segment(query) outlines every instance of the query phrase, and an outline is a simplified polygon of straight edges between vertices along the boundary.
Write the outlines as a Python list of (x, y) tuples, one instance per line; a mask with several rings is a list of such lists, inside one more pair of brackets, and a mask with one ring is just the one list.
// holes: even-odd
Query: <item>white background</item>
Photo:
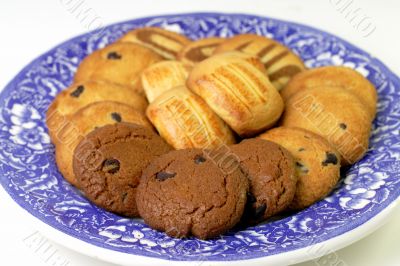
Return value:
[[(369, 52), (384, 62), (391, 70), (400, 76), (400, 37), (398, 28), (400, 24), (400, 2), (395, 0), (370, 1), (354, 0), (289, 0), (271, 1), (267, 0), (253, 1), (249, 0), (243, 1), (228, 0), (176, 1), (171, 0), (119, 1), (69, 0), (13, 1), (1, 0), (0, 5), (0, 27), (1, 31), (0, 52), (0, 89), (4, 87), (22, 68), (37, 56), (65, 40), (88, 31), (87, 23), (81, 22), (74, 13), (68, 10), (68, 2), (83, 1), (83, 5), (99, 16), (95, 23), (106, 24), (148, 15), (185, 12), (204, 11), (235, 12), (258, 14), (302, 23), (316, 27), (337, 35)], [(60, 257), (59, 263), (64, 260), (72, 266), (95, 265), (110, 265), (68, 250), (41, 237), (25, 217), (26, 213), (18, 208), (0, 187), (1, 220), (0, 225), (0, 265), (51, 265), (52, 261), (49, 257), (49, 249)], [(398, 239), (400, 239), (400, 212), (398, 207), (392, 218), (380, 229), (364, 239), (336, 253), (344, 265), (356, 266), (381, 265), (399, 265), (400, 259)], [(351, 16), (346, 16), (347, 10), (366, 18), (364, 24), (357, 27), (354, 21), (350, 22)], [(321, 260), (308, 262), (298, 265), (330, 265)], [(38, 245), (34, 241), (46, 242), (48, 250), (37, 250)], [(369, 36), (365, 36), (372, 26), (376, 29)], [(344, 13), (339, 10), (346, 4), (350, 4)], [(372, 23), (368, 29), (363, 31), (363, 27), (367, 27), (368, 23)]]

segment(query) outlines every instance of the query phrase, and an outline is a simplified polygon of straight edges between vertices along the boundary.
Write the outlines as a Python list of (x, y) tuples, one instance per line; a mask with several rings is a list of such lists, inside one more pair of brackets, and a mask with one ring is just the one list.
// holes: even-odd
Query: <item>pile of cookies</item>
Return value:
[(340, 177), (340, 167), (353, 164), (362, 158), (367, 151), (371, 124), (376, 112), (377, 93), (373, 85), (359, 73), (349, 68), (334, 65), (307, 70), (300, 57), (283, 45), (269, 38), (251, 34), (241, 34), (227, 39), (212, 37), (193, 41), (180, 34), (155, 27), (148, 27), (132, 30), (115, 42), (90, 54), (79, 65), (72, 85), (57, 95), (47, 111), (47, 123), (50, 136), (56, 148), (56, 162), (64, 178), (83, 192), (90, 201), (107, 210), (126, 217), (141, 217), (149, 226), (175, 237), (193, 236), (205, 239), (217, 236), (238, 225), (245, 226), (265, 221), (282, 212), (304, 209), (328, 195), (336, 185)]

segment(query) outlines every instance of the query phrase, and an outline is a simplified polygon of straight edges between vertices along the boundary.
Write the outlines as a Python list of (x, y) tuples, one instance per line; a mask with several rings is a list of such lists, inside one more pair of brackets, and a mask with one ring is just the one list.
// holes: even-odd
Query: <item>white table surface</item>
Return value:
[[(0, 52), (0, 90), (4, 87), (22, 68), (37, 56), (63, 41), (88, 30), (87, 25), (76, 18), (77, 13), (70, 10), (71, 3), (79, 2), (99, 17), (96, 22), (104, 25), (133, 18), (157, 14), (203, 11), (236, 12), (258, 14), (307, 24), (338, 35), (372, 54), (383, 61), (391, 70), (400, 75), (400, 36), (398, 28), (400, 24), (400, 2), (395, 0), (376, 1), (370, 0), (289, 0), (271, 1), (267, 0), (251, 1), (222, 0), (178, 1), (171, 0), (119, 1), (70, 0), (13, 1), (1, 0), (0, 5), (0, 27), (1, 31)], [(110, 264), (93, 259), (69, 250), (46, 239), (26, 219), (27, 214), (13, 203), (9, 196), (0, 188), (1, 221), (0, 225), (0, 265), (25, 265), (36, 266), (53, 265), (49, 254), (56, 253), (60, 258), (57, 265), (83, 266), (89, 265), (104, 266)], [(400, 265), (400, 251), (398, 241), (400, 237), (400, 212), (398, 207), (391, 219), (380, 229), (358, 242), (335, 253), (345, 265), (355, 266), (382, 265)], [(365, 22), (358, 28), (349, 19), (356, 14), (365, 17)], [(320, 265), (332, 265), (322, 259), (302, 263), (297, 266)], [(343, 11), (345, 4), (350, 6)], [(348, 11), (353, 12), (346, 17)]]

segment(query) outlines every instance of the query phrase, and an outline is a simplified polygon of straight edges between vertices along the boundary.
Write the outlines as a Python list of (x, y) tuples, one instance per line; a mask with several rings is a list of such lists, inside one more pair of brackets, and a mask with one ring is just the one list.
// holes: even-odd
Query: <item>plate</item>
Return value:
[[(130, 265), (175, 265), (179, 264), (210, 265), (230, 263), (236, 265), (268, 265), (298, 262), (322, 255), (321, 250), (334, 251), (364, 236), (381, 225), (391, 212), (398, 201), (400, 190), (400, 80), (378, 60), (360, 49), (333, 35), (306, 26), (264, 17), (241, 14), (195, 13), (141, 18), (108, 26), (100, 30), (82, 35), (67, 41), (40, 56), (21, 71), (0, 94), (0, 183), (17, 204), (34, 216), (40, 228), (52, 239), (80, 252), (116, 263)], [(288, 217), (239, 231), (231, 231), (216, 239), (205, 241), (193, 238), (185, 239), (174, 239), (151, 229), (138, 219), (126, 219), (100, 209), (89, 202), (73, 187), (64, 180), (56, 167), (53, 146), (50, 142), (45, 123), (45, 111), (55, 95), (70, 84), (78, 64), (86, 55), (112, 42), (129, 30), (144, 26), (158, 26), (183, 33), (193, 39), (210, 36), (229, 36), (240, 33), (252, 32), (273, 38), (283, 43), (300, 55), (308, 67), (316, 67), (326, 65), (344, 65), (355, 69), (367, 77), (376, 87), (379, 94), (378, 113), (374, 122), (368, 153), (361, 161), (343, 171), (341, 181), (332, 193), (323, 200), (304, 210)]]

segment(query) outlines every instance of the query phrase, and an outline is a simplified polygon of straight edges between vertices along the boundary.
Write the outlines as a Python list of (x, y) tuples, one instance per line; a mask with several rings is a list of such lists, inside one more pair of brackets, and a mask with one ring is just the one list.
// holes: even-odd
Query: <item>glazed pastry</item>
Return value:
[(186, 87), (177, 87), (166, 92), (160, 96), (148, 106), (147, 112), (147, 116), (163, 138), (175, 149), (196, 148), (216, 148), (226, 144), (232, 144), (235, 142), (233, 134), (229, 128), (207, 105), (200, 97), (191, 92)]
[(188, 66), (192, 66), (205, 59), (211, 56), (218, 45), (225, 41), (225, 38), (213, 37), (201, 39), (192, 42), (187, 45), (182, 49), (178, 55), (178, 59), (186, 65)]
[(292, 210), (300, 210), (309, 206), (322, 199), (330, 193), (337, 183), (340, 177), (340, 155), (325, 139), (320, 136), (306, 130), (297, 128), (279, 127), (270, 130), (259, 136), (260, 138), (274, 142), (282, 146), (292, 154), (296, 162), (296, 169), (298, 180), (295, 195), (290, 207)]
[(149, 102), (153, 101), (160, 95), (166, 91), (172, 88), (180, 86), (184, 86), (189, 73), (188, 69), (179, 61), (162, 61), (151, 66), (144, 70), (141, 75), (141, 80), (144, 91)]
[(130, 42), (139, 44), (149, 48), (157, 53), (166, 59), (176, 59), (178, 54), (181, 50), (184, 47), (192, 41), (183, 35), (157, 27), (145, 27), (143, 28), (136, 29), (126, 33), (121, 39), (120, 37), (119, 42)]
[(232, 51), (234, 50), (258, 56), (265, 67), (269, 78), (272, 84), (279, 90), (283, 88), (291, 78), (291, 77), (305, 69), (305, 67), (301, 59), (292, 51), (282, 44), (269, 38), (253, 34), (239, 34), (225, 41), (216, 48), (214, 52), (215, 54), (228, 51)]
[(279, 145), (272, 142), (261, 139), (247, 139), (236, 145), (231, 146), (232, 152), (238, 156), (240, 161), (240, 166), (247, 175), (249, 179), (250, 185), (245, 212), (242, 219), (245, 222), (255, 223), (263, 221), (283, 211), (291, 204), (296, 190), (297, 176), (295, 170), (295, 162), (290, 153)]
[(324, 88), (313, 88), (301, 90), (291, 96), (287, 102), (285, 112), (282, 118), (282, 125), (289, 127), (298, 127), (303, 128), (320, 135), (326, 139), (338, 150), (342, 157), (342, 165), (349, 165), (354, 163), (361, 159), (368, 149), (368, 144), (371, 125), (371, 118), (363, 103), (352, 93), (339, 87), (328, 87)]
[(377, 101), (377, 92), (373, 84), (366, 79), (366, 78), (356, 71), (347, 67), (339, 66), (326, 66), (305, 71), (296, 75), (293, 78), (281, 92), (282, 98), (286, 101), (294, 94), (298, 91), (308, 88), (313, 88), (318, 87), (322, 89), (328, 86), (330, 87), (335, 86), (340, 87), (356, 95), (359, 100), (363, 102), (371, 117), (371, 121), (375, 117)]
[(65, 124), (68, 123), (70, 117), (82, 108), (92, 103), (106, 100), (124, 103), (133, 107), (142, 112), (144, 112), (147, 106), (147, 102), (145, 98), (138, 94), (128, 87), (117, 85), (113, 83), (97, 81), (88, 81), (80, 83), (76, 83), (59, 93), (50, 105), (46, 114), (46, 122), (52, 142), (57, 145), (57, 140), (56, 136), (58, 131), (62, 129)]
[(72, 184), (78, 186), (72, 167), (73, 152), (80, 141), (90, 132), (96, 128), (109, 124), (112, 124), (120, 122), (128, 122), (152, 128), (145, 116), (140, 112), (130, 106), (116, 102), (105, 101), (91, 104), (83, 108), (73, 115), (69, 121), (58, 133), (58, 137), (59, 141), (56, 146), (56, 162), (59, 170), (62, 174), (64, 178)]
[(283, 110), (283, 102), (277, 90), (269, 81), (262, 64), (256, 57), (238, 52), (230, 52), (216, 55), (215, 55), (195, 65), (189, 76), (187, 84), (189, 88), (205, 100), (210, 107), (237, 133), (243, 137), (250, 137), (255, 135), (274, 125), (279, 118)]
[(134, 124), (126, 123), (117, 123), (112, 125), (108, 125), (98, 128), (91, 132), (80, 142), (75, 150), (73, 164), (74, 173), (81, 189), (89, 200), (108, 211), (129, 217), (138, 217), (139, 215), (136, 204), (136, 191), (144, 168), (155, 158), (171, 150), (171, 147), (164, 142), (155, 132), (148, 128)]
[(161, 56), (146, 47), (132, 43), (113, 43), (102, 49), (96, 51), (86, 57), (80, 64), (75, 75), (74, 81), (77, 83), (83, 82), (89, 80), (96, 80), (112, 82), (121, 85), (127, 86), (139, 93), (143, 94), (143, 91), (140, 85), (140, 80), (139, 75), (144, 69), (152, 64), (162, 60)]
[(207, 156), (207, 152), (199, 149), (187, 149), (183, 150), (172, 151), (155, 159), (144, 171), (137, 192), (137, 205), (140, 215), (149, 226), (157, 230), (166, 232), (169, 236), (181, 238), (192, 235), (202, 239), (208, 239), (224, 233), (238, 223), (244, 210), (246, 201), (246, 195), (249, 185), (246, 176), (238, 165), (231, 171), (227, 172)]

